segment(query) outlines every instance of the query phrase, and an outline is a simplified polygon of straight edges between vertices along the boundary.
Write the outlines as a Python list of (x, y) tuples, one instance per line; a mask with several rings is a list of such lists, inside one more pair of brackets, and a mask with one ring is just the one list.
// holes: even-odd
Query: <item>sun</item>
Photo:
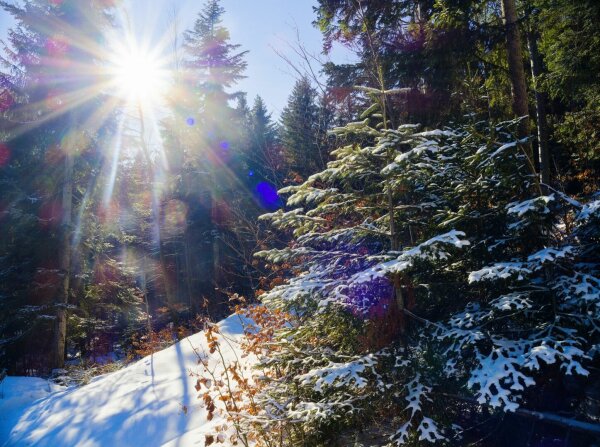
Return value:
[(112, 60), (110, 72), (115, 94), (130, 103), (156, 104), (162, 100), (168, 85), (168, 72), (165, 61), (149, 50), (133, 45), (116, 49)]

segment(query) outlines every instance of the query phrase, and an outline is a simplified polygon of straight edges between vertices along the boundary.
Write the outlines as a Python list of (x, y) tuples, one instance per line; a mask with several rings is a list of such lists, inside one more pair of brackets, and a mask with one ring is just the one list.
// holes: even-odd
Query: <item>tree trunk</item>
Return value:
[(548, 185), (550, 180), (550, 161), (548, 144), (549, 134), (546, 109), (546, 97), (544, 93), (539, 90), (538, 82), (543, 70), (542, 62), (537, 43), (538, 36), (535, 32), (531, 31), (527, 35), (531, 64), (531, 69), (535, 99), (538, 139), (539, 170), (540, 174), (540, 179), (543, 185)]
[(189, 233), (189, 228), (186, 228), (184, 236), (184, 244), (183, 249), (184, 253), (186, 284), (187, 298), (190, 308), (193, 312), (198, 312), (198, 305), (197, 300), (195, 300), (192, 283), (192, 279), (194, 274), (192, 268), (192, 263), (190, 251), (190, 247), (191, 245)]
[(404, 345), (405, 340), (406, 328), (406, 318), (404, 313), (406, 306), (406, 299), (404, 291), (402, 287), (402, 279), (399, 273), (394, 275), (393, 283), (395, 296), (395, 300), (398, 312), (398, 320), (399, 333), (401, 341)]
[[(55, 301), (56, 313), (56, 318), (54, 324), (54, 330), (52, 348), (50, 355), (50, 367), (53, 369), (64, 367), (66, 344), (67, 308), (69, 296), (70, 284), (71, 258), (71, 236), (72, 214), (73, 180), (73, 174), (74, 158), (71, 148), (67, 147), (66, 150), (62, 191), (62, 220), (60, 229), (59, 266), (62, 279), (58, 293)], [(76, 130), (72, 126), (71, 131)]]
[[(507, 50), (509, 74), (511, 83), (513, 104), (512, 105), (514, 114), (518, 117), (529, 116), (527, 90), (526, 85), (520, 34), (517, 21), (517, 14), (515, 0), (502, 0), (502, 12), (506, 33)], [(527, 117), (519, 123), (518, 135), (520, 139), (529, 136), (529, 121)], [(531, 152), (531, 148), (529, 148), (530, 159), (533, 160)]]
[[(219, 298), (223, 296), (221, 288), (224, 284), (222, 277), (221, 234), (221, 230), (218, 217), (220, 212), (219, 208), (219, 204), (216, 198), (214, 187), (211, 187), (212, 196), (211, 199), (211, 226), (212, 248), (212, 266), (213, 286), (212, 295), (213, 297), (207, 310), (211, 317), (216, 318), (222, 311), (219, 301)], [(213, 185), (217, 185), (216, 184), (213, 179)]]
[(142, 257), (141, 272), (141, 282), (142, 290), (146, 312), (146, 322), (148, 334), (151, 334), (153, 331), (151, 320), (151, 315), (148, 297), (147, 284), (147, 268), (146, 257), (145, 253)]
[(148, 166), (149, 180), (152, 197), (152, 214), (156, 232), (156, 241), (159, 254), (159, 263), (164, 286), (167, 304), (174, 304), (173, 294), (171, 287), (163, 244), (160, 221), (160, 201), (155, 192), (156, 184), (155, 186), (156, 177), (154, 169), (154, 165), (150, 156), (150, 150), (146, 141), (145, 119), (142, 107), (138, 102), (138, 115), (140, 122), (140, 143), (145, 160)]
[(167, 259), (165, 254), (165, 250), (162, 237), (161, 228), (159, 221), (160, 217), (159, 204), (156, 205), (155, 219), (157, 227), (156, 229), (158, 241), (159, 259), (161, 274), (163, 281), (166, 299), (168, 305), (172, 305), (176, 303), (171, 282), (171, 278), (169, 271)]

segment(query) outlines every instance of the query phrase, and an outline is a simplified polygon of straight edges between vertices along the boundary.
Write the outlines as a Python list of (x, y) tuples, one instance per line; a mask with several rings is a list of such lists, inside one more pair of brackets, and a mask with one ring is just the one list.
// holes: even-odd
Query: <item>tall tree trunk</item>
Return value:
[(151, 320), (151, 315), (149, 302), (148, 298), (147, 281), (147, 269), (146, 256), (145, 253), (142, 257), (141, 272), (141, 280), (142, 290), (146, 312), (146, 322), (148, 334), (151, 334), (153, 331)]
[[(171, 280), (169, 273), (168, 265), (161, 233), (161, 226), (157, 223), (157, 232), (158, 242), (159, 258), (160, 268), (165, 290), (165, 294), (168, 306), (169, 305), (175, 304), (175, 298), (172, 285)], [(160, 219), (160, 213), (157, 211), (156, 215), (158, 216), (157, 221)]]
[[(515, 0), (501, 0), (502, 12), (506, 33), (507, 50), (509, 73), (512, 90), (512, 96), (513, 102), (512, 106), (514, 114), (518, 117), (529, 116), (527, 91), (524, 68), (520, 34), (518, 24)], [(522, 120), (519, 126), (518, 133), (519, 138), (523, 138), (529, 135), (529, 121), (527, 118)], [(531, 151), (531, 147), (529, 147), (530, 160), (534, 160)]]
[[(398, 313), (398, 325), (401, 344), (405, 345), (406, 341), (406, 318), (405, 314), (406, 304), (406, 297), (402, 288), (402, 278), (400, 273), (395, 273), (392, 280), (395, 301)], [(395, 219), (395, 206), (391, 181), (386, 181), (387, 195), (387, 204), (389, 216), (390, 246), (392, 251), (398, 251), (400, 248), (400, 241)], [(378, 65), (379, 80), (382, 93), (380, 98), (383, 118), (383, 129), (388, 129), (387, 99), (385, 93), (385, 83), (382, 70), (380, 65)], [(395, 155), (391, 149), (387, 149), (387, 155), (388, 163), (390, 163), (395, 159)]]
[[(383, 130), (390, 129), (390, 123), (387, 106), (388, 102), (386, 95), (386, 83), (382, 65), (380, 61), (370, 33), (362, 6), (359, 1), (359, 5), (364, 27), (367, 28), (367, 41), (370, 52), (371, 51), (376, 70), (376, 76), (381, 92), (379, 99), (382, 115)], [(402, 286), (402, 279), (401, 274), (397, 273), (392, 277), (393, 291), (393, 297), (398, 315), (399, 338), (402, 345), (406, 345), (406, 335), (407, 323), (405, 314), (407, 301)], [(396, 251), (400, 249), (400, 241), (395, 219), (395, 211), (396, 205), (394, 201), (392, 182), (388, 179), (384, 182), (387, 190), (387, 209), (389, 216), (389, 237), (391, 250)], [(386, 154), (388, 163), (392, 162), (396, 157), (391, 148), (388, 148)]]
[[(218, 299), (223, 296), (222, 288), (224, 285), (222, 274), (221, 229), (218, 217), (220, 212), (219, 208), (220, 204), (216, 199), (217, 195), (215, 191), (215, 186), (211, 186), (211, 226), (212, 248), (212, 263), (213, 289), (212, 293), (213, 299), (209, 304), (208, 310), (210, 317), (216, 317), (222, 310)], [(216, 185), (216, 181), (213, 176), (213, 185)]]
[(149, 178), (152, 196), (152, 213), (154, 224), (156, 227), (157, 246), (159, 254), (159, 263), (164, 285), (166, 298), (168, 304), (174, 304), (174, 300), (165, 256), (160, 223), (160, 202), (155, 193), (155, 183), (156, 177), (154, 169), (154, 165), (150, 156), (150, 150), (146, 141), (145, 119), (142, 107), (138, 102), (138, 114), (140, 122), (140, 143), (145, 160), (148, 166)]
[[(54, 324), (54, 328), (52, 348), (50, 355), (50, 367), (54, 369), (64, 367), (66, 344), (67, 308), (69, 298), (71, 265), (71, 237), (72, 215), (73, 177), (74, 156), (72, 152), (72, 148), (67, 147), (65, 156), (62, 192), (62, 220), (60, 228), (59, 266), (62, 279), (55, 302), (56, 312), (56, 318)], [(73, 131), (76, 129), (72, 126), (69, 130)]]
[(185, 266), (185, 275), (187, 296), (187, 300), (189, 304), (190, 308), (194, 312), (198, 312), (198, 305), (197, 300), (194, 299), (194, 295), (192, 283), (193, 273), (192, 267), (192, 263), (190, 251), (191, 242), (189, 232), (189, 228), (186, 228), (184, 235), (184, 242), (183, 246)]
[(550, 162), (548, 142), (549, 136), (546, 107), (546, 97), (544, 93), (540, 91), (538, 83), (543, 70), (543, 66), (537, 43), (538, 36), (534, 31), (530, 31), (527, 37), (531, 63), (531, 69), (535, 99), (538, 139), (539, 170), (541, 183), (548, 186), (550, 179)]

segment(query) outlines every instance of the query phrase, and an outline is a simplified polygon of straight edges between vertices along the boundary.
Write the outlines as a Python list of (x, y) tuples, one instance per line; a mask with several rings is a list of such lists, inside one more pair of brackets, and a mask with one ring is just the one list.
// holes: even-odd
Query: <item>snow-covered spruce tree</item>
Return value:
[[(583, 205), (559, 193), (542, 196), (520, 141), (513, 138), (518, 122), (482, 123), (450, 130), (419, 131), (418, 126), (404, 125), (396, 129), (384, 129), (376, 105), (365, 113), (364, 120), (333, 131), (345, 143), (333, 153), (335, 160), (300, 186), (286, 188), (288, 210), (262, 216), (276, 227), (293, 231), (294, 241), (286, 248), (261, 252), (257, 255), (294, 273), (262, 296), (265, 305), (290, 310), (295, 317), (291, 325), (278, 333), (278, 340), (262, 361), (271, 379), (262, 395), (265, 421), (286, 423), (284, 433), (290, 444), (314, 445), (357, 432), (358, 427), (376, 429), (370, 445), (458, 441), (461, 430), (456, 423), (460, 407), (449, 399), (474, 397), (483, 407), (514, 412), (520, 404), (534, 410), (546, 410), (539, 396), (566, 387), (566, 375), (584, 379), (591, 374), (585, 364), (593, 358), (598, 340), (600, 290), (598, 250), (598, 200)], [(474, 405), (469, 414), (476, 418), (482, 407)]]
[[(297, 275), (262, 296), (267, 305), (289, 309), (298, 317), (294, 325), (281, 334), (282, 343), (264, 364), (285, 377), (269, 390), (266, 404), (271, 412), (287, 420), (304, 422), (294, 426), (288, 434), (294, 442), (314, 444), (366, 420), (366, 416), (395, 407), (387, 380), (380, 376), (383, 364), (390, 363), (383, 371), (392, 370), (395, 361), (390, 350), (381, 349), (398, 341), (406, 343), (403, 307), (412, 307), (414, 288), (401, 271), (418, 262), (441, 261), (468, 244), (462, 233), (451, 229), (429, 240), (426, 228), (419, 228), (411, 217), (418, 212), (423, 220), (431, 219), (435, 206), (422, 205), (436, 200), (424, 189), (409, 192), (409, 182), (392, 169), (386, 168), (413, 146), (423, 151), (432, 143), (426, 134), (418, 133), (418, 126), (406, 125), (394, 130), (386, 129), (380, 102), (365, 112), (363, 120), (333, 131), (344, 144), (332, 154), (336, 157), (325, 170), (310, 177), (303, 185), (285, 188), (281, 192), (293, 194), (287, 200), (288, 207), (305, 206), (264, 216), (280, 229), (293, 229), (295, 241), (286, 249), (265, 251), (257, 254), (270, 262), (290, 265)], [(380, 91), (366, 89), (366, 93), (381, 98)], [(381, 401), (382, 406), (371, 405), (375, 399)], [(415, 377), (405, 376), (407, 383)]]
[[(572, 416), (587, 416), (581, 406), (582, 382), (591, 372), (585, 365), (596, 355), (599, 292), (597, 247), (598, 227), (593, 224), (590, 212), (595, 206), (595, 200), (585, 206), (558, 192), (544, 196), (519, 141), (511, 138), (516, 122), (489, 126), (484, 123), (446, 133), (426, 151), (413, 149), (387, 168), (408, 174), (398, 174), (405, 177), (424, 168), (431, 174), (425, 184), (411, 183), (413, 188), (424, 188), (437, 197), (437, 212), (432, 222), (436, 233), (452, 227), (464, 232), (471, 243), (467, 250), (460, 251), (449, 269), (430, 269), (417, 266), (409, 275), (422, 289), (417, 296), (417, 313), (427, 325), (417, 344), (429, 346), (443, 367), (428, 379), (437, 399), (453, 393), (453, 398), (464, 398), (467, 391), (473, 394), (478, 403), (511, 413), (521, 405), (537, 411), (570, 411)], [(404, 426), (394, 439), (399, 442), (409, 438)], [(566, 397), (575, 389), (579, 389), (580, 397)], [(543, 402), (554, 401), (550, 407)]]

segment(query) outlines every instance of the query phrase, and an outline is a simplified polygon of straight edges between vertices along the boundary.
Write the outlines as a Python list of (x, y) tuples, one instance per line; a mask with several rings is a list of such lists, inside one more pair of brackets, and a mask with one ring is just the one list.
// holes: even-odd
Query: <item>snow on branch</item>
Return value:
[(554, 194), (547, 196), (541, 196), (523, 201), (519, 202), (512, 202), (505, 206), (509, 215), (515, 215), (518, 217), (523, 217), (526, 213), (535, 212), (542, 214), (548, 214), (550, 211), (547, 205), (551, 202), (555, 200)]
[(525, 388), (536, 384), (531, 373), (541, 370), (542, 365), (557, 364), (568, 375), (576, 374), (586, 376), (590, 373), (581, 365), (580, 361), (588, 358), (569, 329), (557, 327), (550, 327), (544, 331), (530, 338), (513, 340), (504, 338), (494, 338), (492, 346), (486, 355), (477, 347), (476, 354), (477, 367), (472, 370), (466, 386), (475, 390), (478, 402), (482, 404), (486, 403), (495, 408), (500, 408), (512, 412), (519, 407), (520, 394)]
[[(491, 159), (495, 158), (504, 153), (509, 149), (513, 149), (523, 144), (527, 143), (528, 138), (518, 140), (505, 143), (497, 143), (501, 145), (491, 153), (488, 158)], [(480, 154), (494, 148), (488, 148), (488, 146), (482, 146), (477, 152), (477, 154)]]
[(589, 202), (584, 205), (580, 212), (578, 213), (577, 218), (578, 221), (585, 221), (589, 220), (593, 218), (600, 218), (600, 199)]
[(548, 336), (540, 341), (537, 345), (531, 348), (526, 354), (523, 367), (533, 370), (539, 370), (542, 362), (546, 364), (553, 364), (558, 362), (567, 375), (577, 374), (585, 376), (590, 374), (581, 364), (577, 359), (584, 359), (588, 358), (582, 350), (577, 346), (579, 342), (571, 339), (561, 340)]
[(299, 257), (309, 254), (310, 250), (304, 247), (292, 248), (287, 247), (282, 249), (275, 249), (265, 250), (259, 251), (254, 254), (255, 257), (263, 259), (268, 262), (275, 264), (285, 262), (289, 262)]
[(302, 213), (305, 211), (301, 208), (298, 208), (293, 210), (285, 212), (281, 210), (273, 213), (262, 214), (258, 219), (264, 221), (270, 221), (275, 228), (283, 229), (294, 228), (296, 231), (303, 226), (308, 226), (317, 227), (328, 222), (324, 219), (317, 217), (308, 216)]
[(305, 184), (300, 187), (287, 187), (280, 190), (279, 193), (285, 193), (294, 192), (287, 200), (287, 206), (295, 206), (303, 204), (309, 204), (322, 201), (329, 197), (336, 195), (339, 190), (335, 188), (323, 189), (311, 187)]
[(428, 396), (432, 389), (422, 383), (420, 374), (416, 374), (415, 378), (405, 385), (406, 393), (405, 399), (408, 403), (405, 409), (410, 412), (409, 420), (400, 427), (389, 439), (393, 445), (399, 446), (404, 444), (409, 441), (411, 429), (416, 429), (419, 441), (425, 441), (433, 443), (447, 439), (442, 434), (435, 421), (423, 414), (423, 405), (433, 400)]
[(549, 263), (554, 263), (560, 259), (564, 259), (568, 257), (574, 253), (574, 247), (570, 246), (566, 246), (558, 249), (552, 248), (545, 248), (531, 255), (527, 259), (527, 261), (532, 264), (532, 268), (538, 269), (543, 265)]
[(562, 276), (558, 278), (555, 288), (561, 296), (565, 298), (567, 302), (572, 303), (579, 302), (591, 304), (600, 304), (600, 278), (594, 276), (590, 274), (579, 272), (575, 272), (573, 276)]
[(554, 248), (550, 247), (542, 249), (528, 256), (526, 261), (521, 261), (499, 262), (470, 273), (469, 276), (469, 283), (480, 282), (486, 280), (492, 281), (502, 279), (508, 279), (516, 277), (517, 280), (522, 281), (529, 275), (541, 269), (548, 264), (554, 264), (561, 260), (568, 259), (574, 254), (575, 250), (571, 245), (559, 248)]
[(455, 137), (459, 136), (456, 132), (448, 130), (434, 129), (435, 130), (425, 131), (414, 134), (414, 136), (419, 137), (427, 138), (432, 137)]
[(333, 387), (338, 388), (352, 387), (362, 389), (368, 385), (369, 381), (361, 375), (367, 371), (373, 369), (376, 364), (376, 360), (372, 353), (353, 361), (341, 363), (330, 362), (327, 366), (313, 369), (301, 375), (295, 377), (303, 385), (312, 385), (315, 392), (321, 393), (327, 388)]
[(452, 246), (460, 249), (471, 244), (468, 240), (464, 239), (465, 233), (461, 231), (452, 230), (448, 232), (434, 237), (410, 249), (405, 250), (395, 259), (385, 262), (377, 264), (368, 269), (358, 273), (351, 278), (350, 282), (360, 283), (370, 281), (376, 278), (384, 276), (391, 273), (396, 273), (404, 271), (412, 267), (417, 260), (429, 260), (431, 261), (448, 259), (449, 254), (444, 248)]
[(490, 305), (497, 310), (506, 311), (523, 310), (531, 308), (533, 304), (529, 298), (530, 292), (515, 292), (509, 294), (503, 295), (496, 299), (491, 302)]
[(488, 280), (507, 279), (516, 276), (518, 280), (523, 280), (525, 276), (532, 273), (532, 272), (527, 263), (521, 262), (500, 262), (479, 270), (471, 272), (469, 275), (469, 283), (479, 282), (481, 281)]
[(439, 441), (446, 440), (446, 438), (441, 434), (439, 429), (435, 422), (431, 418), (423, 417), (417, 429), (419, 436), (419, 441), (427, 441), (433, 443)]
[(519, 369), (528, 341), (516, 341), (500, 339), (487, 355), (477, 351), (477, 358), (478, 366), (472, 372), (467, 384), (469, 388), (477, 390), (478, 402), (482, 404), (488, 403), (495, 408), (503, 408), (507, 411), (513, 411), (518, 408), (513, 391), (522, 391), (525, 387), (535, 385), (534, 379), (522, 373)]

